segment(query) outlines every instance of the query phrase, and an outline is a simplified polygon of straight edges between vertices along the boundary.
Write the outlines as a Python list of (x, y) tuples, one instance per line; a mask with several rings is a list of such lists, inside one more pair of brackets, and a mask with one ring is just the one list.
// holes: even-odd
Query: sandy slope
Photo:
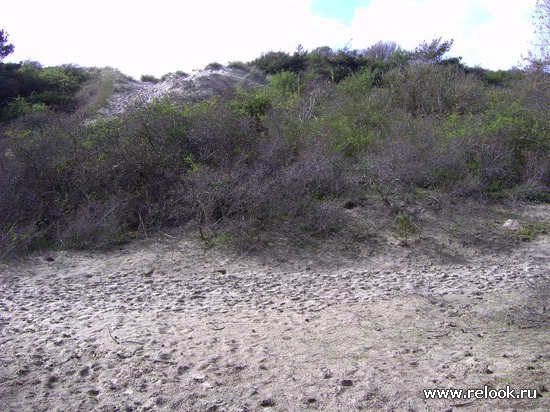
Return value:
[[(460, 247), (435, 250), (420, 239), (407, 249), (388, 242), (373, 246), (367, 242), (352, 249), (329, 243), (309, 252), (280, 247), (256, 257), (238, 255), (219, 247), (204, 249), (196, 240), (169, 238), (137, 242), (109, 252), (40, 254), (0, 268), (0, 411), (146, 411), (161, 410), (192, 411), (287, 411), (310, 410), (341, 411), (427, 411), (550, 410), (550, 328), (518, 315), (529, 302), (527, 285), (548, 271), (550, 238), (542, 236), (504, 251)], [(425, 400), (421, 388), (484, 388), (537, 389), (543, 397), (527, 400)], [(549, 208), (538, 210), (541, 219), (549, 219)]]
[(195, 98), (207, 98), (232, 87), (253, 87), (264, 83), (262, 75), (253, 70), (248, 71), (235, 68), (226, 68), (215, 70), (206, 68), (201, 70), (197, 70), (190, 74), (166, 74), (160, 82), (140, 82), (123, 78), (115, 79), (113, 94), (109, 99), (106, 106), (100, 109), (97, 113), (105, 117), (120, 116), (130, 108), (142, 106), (159, 99), (168, 98), (175, 100), (191, 100)]

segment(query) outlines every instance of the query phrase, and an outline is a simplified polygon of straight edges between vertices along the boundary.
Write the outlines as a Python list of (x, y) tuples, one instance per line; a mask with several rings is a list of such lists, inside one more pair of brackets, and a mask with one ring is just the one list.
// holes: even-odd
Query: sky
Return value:
[(455, 41), (448, 57), (462, 56), (464, 64), (495, 70), (519, 66), (531, 47), (534, 29), (532, 21), (536, 0), (230, 0), (156, 0), (152, 1), (132, 0), (20, 0), (5, 2), (0, 8), (0, 29), (5, 29), (16, 50), (4, 62), (37, 61), (46, 66), (73, 64), (88, 67), (114, 67), (138, 80), (144, 73), (158, 76), (180, 70), (187, 73), (213, 62), (250, 61), (269, 51), (293, 52), (299, 44), (309, 51), (322, 45), (337, 49), (347, 46), (352, 49), (364, 49), (379, 41), (393, 41), (408, 50), (436, 38)]

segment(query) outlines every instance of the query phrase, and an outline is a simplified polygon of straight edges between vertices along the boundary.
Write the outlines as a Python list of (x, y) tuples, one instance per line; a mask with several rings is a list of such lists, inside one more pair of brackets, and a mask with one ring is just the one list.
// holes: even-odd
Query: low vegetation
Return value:
[[(379, 43), (366, 50), (297, 49), (296, 53), (270, 52), (249, 63), (234, 62), (229, 65), (245, 70), (263, 70), (271, 75), (267, 86), (251, 89), (229, 88), (212, 98), (190, 102), (162, 100), (128, 111), (120, 117), (88, 119), (92, 110), (105, 102), (112, 91), (114, 71), (84, 69), (72, 66), (45, 68), (36, 63), (0, 64), (2, 126), (0, 130), (0, 254), (5, 257), (26, 250), (46, 247), (91, 248), (122, 242), (135, 235), (147, 235), (170, 227), (195, 229), (206, 242), (219, 238), (250, 246), (276, 233), (302, 238), (322, 238), (350, 227), (345, 210), (374, 199), (396, 217), (395, 225), (405, 244), (418, 229), (416, 221), (393, 200), (421, 196), (438, 200), (439, 196), (487, 201), (504, 199), (550, 202), (550, 84), (546, 72), (522, 70), (492, 72), (462, 65), (459, 58), (446, 58), (452, 44), (437, 39), (408, 52), (391, 43)], [(143, 76), (142, 81), (159, 81), (151, 76)], [(223, 67), (212, 62), (212, 69)]]

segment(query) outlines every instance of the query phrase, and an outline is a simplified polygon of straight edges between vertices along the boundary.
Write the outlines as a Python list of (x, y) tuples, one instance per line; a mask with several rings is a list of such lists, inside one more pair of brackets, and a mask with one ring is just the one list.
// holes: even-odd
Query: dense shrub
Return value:
[(385, 80), (394, 104), (415, 116), (444, 115), (455, 113), (461, 114), (478, 113), (484, 110), (486, 103), (484, 88), (479, 79), (473, 75), (467, 74), (453, 66), (420, 63), (410, 65), (403, 69), (394, 69), (386, 75)]
[(209, 69), (214, 71), (218, 71), (223, 69), (224, 67), (223, 65), (217, 62), (210, 62), (206, 67), (206, 69)]
[[(550, 201), (550, 94), (545, 74), (497, 75), (502, 81), (489, 81), (484, 74), (443, 58), (438, 44), (426, 44), (425, 57), (434, 45), (435, 57), (427, 62), (414, 61), (411, 53), (393, 49), (361, 52), (321, 48), (309, 53), (299, 50), (293, 55), (270, 53), (258, 60), (273, 72), (265, 86), (235, 90), (219, 74), (210, 97), (188, 101), (160, 100), (134, 107), (118, 117), (83, 119), (109, 98), (119, 73), (112, 70), (82, 70), (72, 67), (45, 69), (33, 63), (1, 66), (0, 89), (3, 94), (35, 89), (35, 94), (11, 98), (1, 111), (12, 119), (0, 127), (0, 252), (4, 255), (27, 249), (56, 246), (86, 248), (122, 242), (134, 231), (143, 235), (174, 226), (199, 229), (205, 242), (221, 234), (244, 245), (254, 244), (257, 239), (277, 232), (292, 236), (325, 237), (346, 227), (346, 215), (338, 205), (345, 199), (382, 194), (383, 205), (388, 203), (388, 193), (404, 196), (428, 190), (450, 197), (497, 198), (509, 197), (527, 201)], [(60, 109), (81, 103), (70, 115)], [(265, 80), (265, 74), (254, 68), (249, 73)], [(84, 82), (88, 75), (95, 81)]]
[(416, 188), (439, 189), (448, 189), (467, 177), (468, 173), (467, 165), (468, 147), (467, 143), (459, 140), (443, 141), (437, 135), (437, 122), (430, 119), (423, 119), (415, 118), (408, 114), (395, 112), (393, 120), (385, 137), (377, 142), (365, 155), (366, 175), (369, 182), (373, 185), (387, 188), (391, 185), (410, 191)]
[(326, 202), (331, 199), (340, 196), (348, 190), (341, 157), (331, 153), (318, 142), (303, 142), (299, 152), (283, 138), (263, 139), (258, 140), (253, 162), (243, 156), (227, 169), (202, 168), (190, 178), (191, 189), (188, 194), (188, 202), (193, 205), (200, 224), (210, 230), (225, 230), (242, 241), (249, 239), (255, 234), (265, 232), (281, 231), (287, 234), (304, 231), (322, 236), (342, 228), (342, 216), (337, 214), (329, 218), (331, 209)]
[(359, 70), (367, 64), (367, 60), (363, 54), (357, 50), (350, 50), (346, 48), (341, 50), (334, 51), (327, 47), (314, 50), (309, 56), (309, 68), (314, 72), (332, 80), (334, 82), (338, 83), (347, 76)]
[(65, 111), (75, 111), (77, 103), (76, 94), (91, 76), (87, 70), (73, 65), (43, 68), (38, 62), (25, 62), (20, 64), (8, 63), (0, 63), (0, 122), (13, 119), (27, 112), (14, 107), (13, 105), (21, 107), (22, 103), (30, 105), (46, 105), (53, 109)]
[(487, 70), (480, 68), (467, 68), (466, 70), (470, 73), (474, 73), (480, 77), (482, 81), (488, 85), (494, 86), (507, 87), (513, 86), (514, 83), (520, 81), (524, 79), (524, 75), (521, 71), (517, 70), (496, 70), (498, 71)]
[(251, 68), (247, 63), (240, 61), (231, 61), (233, 62), (229, 62), (227, 66), (229, 68), (242, 70), (248, 72), (252, 69)]
[(152, 75), (142, 75), (140, 79), (142, 81), (140, 82), (154, 83), (154, 84), (159, 82), (161, 80)]
[(264, 54), (263, 55), (249, 63), (270, 74), (275, 74), (283, 71), (294, 72), (299, 72), (305, 70), (307, 66), (306, 55), (308, 54), (299, 47), (293, 55), (282, 51), (276, 52), (272, 51)]
[(335, 150), (343, 152), (347, 156), (353, 157), (386, 135), (388, 131), (388, 126), (393, 116), (393, 110), (389, 104), (388, 94), (385, 89), (373, 87), (373, 76), (369, 70), (364, 70), (346, 78), (333, 92), (327, 94), (327, 98), (322, 101), (322, 111), (323, 115), (319, 117), (319, 122), (323, 132), (332, 143)]

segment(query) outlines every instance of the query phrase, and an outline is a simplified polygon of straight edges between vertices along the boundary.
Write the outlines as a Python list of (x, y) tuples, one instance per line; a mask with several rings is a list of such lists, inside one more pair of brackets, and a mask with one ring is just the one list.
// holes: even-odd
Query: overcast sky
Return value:
[(441, 37), (455, 40), (450, 56), (461, 56), (467, 65), (495, 69), (507, 69), (519, 65), (529, 49), (533, 34), (532, 17), (536, 0), (272, 0), (179, 0), (128, 1), (110, 0), (81, 1), (75, 0), (12, 0), (1, 5), (0, 28), (8, 32), (10, 42), (15, 45), (15, 52), (4, 61), (36, 60), (46, 66), (69, 63), (95, 67), (112, 66), (138, 79), (143, 74), (160, 75), (178, 70), (190, 72), (212, 62), (249, 61), (270, 50), (293, 52), (298, 44), (309, 50), (325, 45), (337, 49), (348, 44), (351, 49), (364, 49), (380, 40), (396, 42), (406, 49), (412, 49), (422, 42)]

